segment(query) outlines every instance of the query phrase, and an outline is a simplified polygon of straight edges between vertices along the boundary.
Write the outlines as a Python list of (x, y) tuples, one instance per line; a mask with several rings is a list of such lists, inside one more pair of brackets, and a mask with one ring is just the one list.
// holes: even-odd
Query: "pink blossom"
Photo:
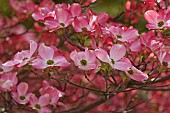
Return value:
[(147, 10), (149, 11), (145, 12), (144, 16), (145, 18), (148, 22), (148, 24), (146, 26), (147, 28), (152, 29), (162, 29), (168, 26), (168, 22), (169, 18), (167, 15), (169, 14), (167, 14), (162, 10), (161, 9), (158, 13), (154, 10)]
[(169, 69), (170, 67), (170, 54), (169, 53), (165, 51), (159, 50), (157, 54), (159, 60), (161, 64), (168, 67)]
[(53, 48), (45, 46), (43, 42), (39, 47), (38, 52), (40, 56), (41, 57), (39, 57), (34, 60), (33, 61), (32, 67), (33, 66), (35, 68), (40, 69), (44, 69), (48, 67), (59, 66), (66, 66), (70, 65), (69, 61), (68, 63), (64, 56), (56, 56), (55, 57)]
[(132, 79), (136, 81), (143, 82), (145, 82), (143, 81), (148, 79), (148, 75), (139, 70), (133, 66), (128, 70), (126, 71), (126, 75)]
[(98, 58), (102, 61), (107, 63), (111, 65), (110, 66), (114, 69), (122, 70), (123, 71), (127, 71), (132, 66), (131, 63), (124, 61), (123, 60), (126, 53), (126, 49), (124, 45), (119, 44), (115, 44), (111, 47), (110, 51), (110, 55), (108, 55), (108, 53), (104, 50), (100, 48), (95, 50), (95, 51), (97, 58)]
[(17, 87), (17, 92), (12, 92), (12, 96), (15, 101), (20, 104), (25, 104), (29, 102), (29, 99), (32, 94), (33, 93), (27, 93), (28, 89), (28, 84), (24, 82), (21, 82)]
[(84, 16), (80, 16), (82, 17), (76, 17), (73, 22), (73, 26), (76, 32), (88, 31), (92, 31), (93, 27), (92, 25), (89, 25), (89, 20)]
[(15, 53), (14, 60), (10, 61), (8, 61), (2, 65), (5, 66), (13, 66), (17, 64), (19, 68), (20, 67), (21, 67), (27, 64), (28, 62), (29, 64), (30, 59), (31, 61), (32, 56), (36, 50), (37, 48), (37, 43), (33, 41), (30, 41), (30, 50), (24, 50), (20, 52), (19, 51), (16, 55)]
[(51, 113), (52, 112), (51, 109), (50, 110), (47, 106), (50, 102), (50, 98), (48, 94), (47, 94), (40, 96), (39, 99), (34, 95), (31, 95), (30, 98), (30, 105), (32, 108), (33, 109), (37, 110), (38, 112), (39, 113)]
[(18, 78), (16, 77), (16, 73), (4, 73), (6, 74), (2, 74), (0, 78), (0, 90), (5, 91), (9, 91), (13, 90), (16, 86), (16, 85), (18, 82)]
[(41, 89), (39, 91), (41, 95), (49, 94), (50, 100), (50, 104), (54, 106), (57, 104), (58, 104), (58, 102), (59, 98), (63, 96), (65, 94), (54, 87), (49, 85), (50, 84), (46, 81), (43, 81), (43, 85)]
[(72, 16), (70, 12), (66, 9), (62, 8), (56, 8), (54, 12), (55, 12), (55, 16), (53, 17), (46, 17), (45, 20), (44, 24), (48, 27), (48, 28), (57, 30), (58, 29), (67, 27), (71, 24), (72, 20)]
[(96, 56), (94, 52), (95, 51), (90, 50), (89, 51), (86, 47), (85, 52), (77, 52), (76, 50), (72, 52), (71, 51), (70, 57), (74, 62), (76, 66), (78, 66), (79, 69), (86, 70), (96, 69), (97, 64), (96, 61)]
[(138, 30), (134, 28), (129, 29), (127, 30), (123, 30), (123, 29), (119, 27), (111, 26), (109, 29), (110, 32), (115, 36), (117, 40), (124, 42), (129, 42), (133, 41), (138, 38), (139, 34), (138, 35)]
[(32, 15), (32, 16), (35, 20), (40, 22), (44, 22), (44, 19), (47, 17), (54, 17), (55, 13), (53, 10), (46, 7), (41, 7), (37, 9)]

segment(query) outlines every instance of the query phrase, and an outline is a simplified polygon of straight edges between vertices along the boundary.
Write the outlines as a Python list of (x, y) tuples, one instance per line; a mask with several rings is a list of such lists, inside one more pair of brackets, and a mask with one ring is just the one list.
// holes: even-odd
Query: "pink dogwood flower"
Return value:
[(38, 113), (51, 113), (52, 112), (51, 109), (50, 109), (46, 106), (49, 105), (50, 101), (50, 96), (47, 94), (40, 96), (39, 99), (34, 95), (31, 95), (30, 98), (30, 108), (31, 106), (33, 110), (34, 109), (38, 111)]
[(37, 48), (37, 43), (33, 41), (31, 41), (30, 44), (30, 50), (24, 50), (15, 54), (14, 58), (15, 59), (11, 61), (7, 61), (7, 62), (2, 65), (4, 66), (11, 66), (18, 65), (16, 66), (21, 67), (25, 65), (31, 60), (32, 56), (36, 50)]
[(146, 26), (147, 28), (152, 29), (162, 29), (168, 26), (168, 21), (170, 18), (167, 16), (170, 14), (166, 14), (163, 10), (161, 10), (157, 13), (155, 10), (147, 10), (149, 11), (145, 12), (144, 16), (145, 18), (148, 22), (148, 24)]
[(100, 48), (95, 50), (96, 55), (98, 59), (99, 59), (103, 62), (105, 62), (109, 64), (110, 64), (110, 66), (114, 69), (125, 71), (127, 71), (132, 66), (131, 63), (124, 61), (123, 60), (126, 53), (126, 49), (124, 45), (119, 44), (115, 44), (111, 47), (110, 51), (110, 55), (108, 55), (108, 53), (104, 50)]
[(138, 38), (139, 34), (138, 35), (138, 30), (134, 28), (129, 29), (127, 30), (123, 30), (123, 29), (119, 27), (111, 26), (109, 29), (110, 32), (115, 36), (117, 40), (124, 42), (129, 42), (133, 41)]
[(139, 70), (133, 66), (128, 70), (126, 71), (126, 75), (130, 78), (136, 81), (143, 82), (148, 79), (148, 75)]
[(50, 100), (50, 104), (54, 106), (57, 104), (58, 104), (58, 102), (59, 98), (63, 96), (65, 94), (54, 87), (49, 85), (50, 84), (46, 81), (43, 81), (43, 84), (41, 85), (43, 85), (41, 89), (39, 91), (41, 95), (49, 94)]
[(28, 89), (28, 84), (24, 82), (21, 82), (17, 87), (17, 92), (12, 92), (12, 96), (15, 101), (20, 104), (25, 104), (29, 102), (29, 99), (32, 94), (33, 93), (27, 93)]
[(48, 67), (58, 66), (62, 66), (61, 67), (70, 65), (69, 61), (68, 63), (64, 56), (56, 56), (55, 57), (53, 48), (45, 46), (43, 42), (39, 47), (38, 52), (40, 56), (41, 57), (39, 57), (34, 60), (33, 61), (32, 66), (35, 68), (40, 69), (44, 69)]
[(58, 29), (67, 27), (71, 24), (72, 20), (72, 16), (70, 12), (66, 9), (62, 8), (57, 8), (55, 9), (55, 13), (54, 17), (46, 17), (45, 20), (44, 24), (48, 27), (48, 28), (57, 30)]
[(16, 73), (5, 73), (1, 75), (0, 80), (0, 90), (3, 91), (11, 91), (15, 88), (17, 83), (18, 83), (18, 78), (16, 77)]
[(86, 70), (96, 69), (97, 64), (96, 61), (96, 56), (94, 51), (90, 50), (89, 51), (86, 47), (85, 52), (77, 52), (76, 50), (72, 52), (71, 51), (70, 57), (74, 62), (76, 66), (78, 66), (79, 69)]

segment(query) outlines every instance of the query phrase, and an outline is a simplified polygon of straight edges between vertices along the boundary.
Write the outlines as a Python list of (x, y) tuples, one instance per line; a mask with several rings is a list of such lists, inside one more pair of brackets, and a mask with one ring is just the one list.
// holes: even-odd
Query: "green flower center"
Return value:
[(60, 23), (60, 25), (64, 27), (66, 25), (64, 23)]
[(165, 24), (163, 23), (165, 22), (161, 21), (159, 23), (158, 21), (158, 26), (161, 27)]
[(51, 65), (55, 63), (54, 62), (53, 60), (48, 60), (47, 63), (47, 65)]
[(20, 96), (19, 98), (22, 100), (26, 99), (25, 98), (25, 96)]
[(165, 66), (168, 66), (168, 63), (167, 62), (163, 62), (161, 63)]
[(35, 106), (37, 109), (41, 109), (41, 108), (40, 104), (36, 104)]
[(134, 75), (132, 74), (134, 73), (132, 69), (131, 69), (127, 71), (130, 75)]
[(4, 71), (1, 67), (0, 70), (0, 72), (3, 72)]
[(87, 65), (87, 61), (86, 60), (82, 60), (80, 61), (81, 65), (86, 66)]
[(80, 29), (83, 31), (87, 31), (87, 29), (88, 28), (84, 27)]
[(115, 62), (112, 58), (111, 60), (112, 64), (115, 64)]
[(117, 38), (121, 38), (123, 37), (119, 34), (117, 34), (116, 36)]
[(25, 58), (21, 59), (24, 61), (28, 59), (26, 56)]

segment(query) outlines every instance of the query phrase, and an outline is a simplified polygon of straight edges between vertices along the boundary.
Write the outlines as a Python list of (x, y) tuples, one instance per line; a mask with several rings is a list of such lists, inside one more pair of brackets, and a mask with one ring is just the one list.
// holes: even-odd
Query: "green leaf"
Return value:
[(91, 40), (92, 39), (86, 39), (84, 42), (84, 46), (88, 46), (86, 47), (90, 46)]

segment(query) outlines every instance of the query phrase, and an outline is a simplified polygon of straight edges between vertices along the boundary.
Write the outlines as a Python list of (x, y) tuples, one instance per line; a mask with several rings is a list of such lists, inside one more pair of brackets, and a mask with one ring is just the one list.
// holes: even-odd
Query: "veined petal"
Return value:
[(38, 104), (42, 105), (40, 106), (43, 107), (49, 104), (50, 102), (50, 98), (49, 94), (47, 94), (40, 96), (40, 97), (38, 101)]
[(147, 23), (152, 23), (153, 24), (157, 23), (157, 17), (159, 16), (157, 12), (154, 10), (148, 10), (147, 13), (146, 11), (144, 15), (145, 19), (149, 22)]
[(55, 62), (54, 66), (67, 66), (71, 64), (65, 59), (66, 58), (62, 56), (58, 56), (54, 58), (54, 62)]
[(30, 41), (30, 59), (36, 50), (37, 48), (37, 43), (33, 41)]
[(37, 69), (46, 69), (44, 68), (48, 67), (46, 63), (47, 62), (42, 59), (38, 58), (34, 60), (32, 66)]
[(28, 84), (24, 82), (21, 82), (17, 87), (17, 89), (19, 96), (25, 96), (27, 92), (28, 88)]
[(132, 69), (132, 74), (130, 74), (127, 72), (126, 71), (127, 76), (134, 80), (141, 82), (143, 82), (143, 81), (148, 79), (148, 75), (142, 72), (133, 66), (132, 65), (131, 71)]
[(124, 45), (118, 44), (114, 44), (111, 49), (110, 52), (110, 58), (114, 60), (115, 61), (117, 61), (124, 57), (124, 56), (126, 53), (126, 49)]
[(119, 61), (115, 62), (115, 64), (113, 66), (113, 68), (118, 69), (116, 70), (126, 71), (130, 69), (132, 65), (131, 64), (131, 63), (123, 61)]
[(97, 57), (98, 58), (102, 61), (108, 63), (112, 60), (110, 59), (108, 53), (104, 50), (100, 48), (98, 49), (97, 50), (96, 48), (95, 53)]
[(77, 54), (77, 53), (76, 49), (74, 52), (73, 50), (70, 54), (70, 58), (74, 61), (75, 61), (75, 58)]
[(8, 61), (5, 63), (1, 65), (6, 66), (13, 66), (21, 62), (19, 61)]
[(42, 59), (47, 60), (52, 60), (54, 55), (54, 50), (50, 47), (44, 45), (44, 44), (43, 42), (40, 46), (38, 51), (40, 55), (42, 58)]
[(81, 8), (80, 4), (76, 3), (73, 3), (72, 5), (71, 3), (70, 10), (73, 17), (78, 16), (81, 14)]
[(126, 40), (127, 41), (132, 41), (138, 38), (139, 34), (138, 35), (138, 30), (136, 29), (130, 29), (126, 31), (123, 35), (123, 36)]

